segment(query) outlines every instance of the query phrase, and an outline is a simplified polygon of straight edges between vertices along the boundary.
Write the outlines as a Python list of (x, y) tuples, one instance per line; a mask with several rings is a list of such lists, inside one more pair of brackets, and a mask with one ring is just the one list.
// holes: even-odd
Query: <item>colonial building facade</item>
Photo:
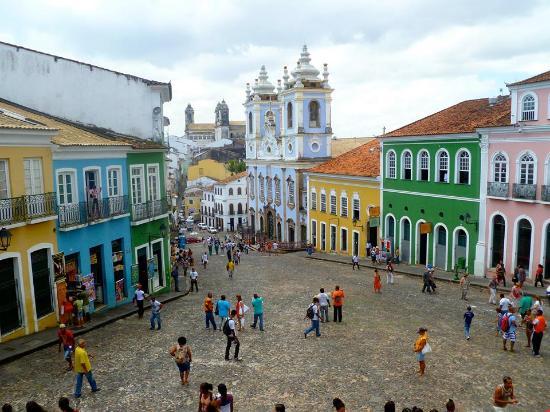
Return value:
[(246, 157), (249, 192), (249, 226), (262, 237), (288, 242), (305, 241), (307, 237), (307, 190), (303, 171), (331, 158), (331, 96), (333, 89), (329, 87), (327, 65), (324, 66), (323, 79), (319, 78), (320, 71), (310, 64), (311, 58), (305, 45), (296, 67), (289, 75), (288, 68), (284, 67), (283, 84), (279, 82), (276, 92), (263, 65), (252, 90), (247, 84), (245, 107), (246, 119)]
[(228, 140), (244, 139), (245, 131), (245, 121), (229, 121), (229, 108), (224, 99), (220, 102), (218, 102), (214, 112), (215, 114), (215, 123), (195, 123), (194, 116), (194, 109), (189, 103), (185, 111), (185, 123), (186, 127), (185, 134), (185, 139), (195, 142), (200, 147), (205, 147), (217, 142), (221, 142), (223, 139)]

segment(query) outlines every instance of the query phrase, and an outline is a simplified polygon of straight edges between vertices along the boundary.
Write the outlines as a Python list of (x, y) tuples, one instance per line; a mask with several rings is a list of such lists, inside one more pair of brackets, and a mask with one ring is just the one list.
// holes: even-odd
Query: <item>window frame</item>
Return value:
[(287, 121), (287, 129), (292, 129), (293, 127), (293, 106), (292, 102), (288, 102), (287, 105), (286, 111)]
[[(361, 219), (361, 202), (358, 194), (354, 192), (352, 199), (352, 219), (358, 221), (362, 220)], [(356, 215), (356, 211), (357, 213), (357, 218)]]
[[(77, 177), (77, 170), (73, 168), (63, 168), (56, 170), (56, 190), (57, 200), (59, 205), (70, 205), (74, 204), (79, 203), (79, 197)], [(61, 192), (59, 188), (61, 183), (60, 177), (65, 175), (71, 175), (72, 180), (71, 185), (71, 192), (72, 200), (71, 202), (61, 201)], [(66, 187), (66, 180), (64, 180), (63, 185), (65, 189), (63, 195), (66, 199), (67, 194)]]
[(288, 193), (288, 197), (287, 197), (289, 206), (290, 205), (296, 205), (296, 204), (295, 181), (290, 177), (287, 179)]
[[(143, 204), (147, 202), (147, 194), (145, 188), (145, 167), (142, 163), (141, 165), (130, 165), (130, 178), (131, 200), (133, 205)], [(140, 176), (140, 183), (139, 188), (141, 192), (141, 202), (134, 201), (134, 197), (138, 201), (134, 187), (134, 177), (133, 170), (140, 170), (139, 178)], [(136, 189), (138, 189), (137, 186), (136, 184)]]
[(317, 210), (317, 194), (315, 189), (314, 188), (310, 190), (310, 210)]
[[(42, 158), (38, 157), (29, 157), (23, 159), (24, 169), (24, 174), (25, 194), (30, 195), (44, 194), (44, 172)], [(37, 162), (39, 166), (38, 171), (39, 169), (40, 174), (39, 178), (40, 182), (40, 188), (36, 191), (30, 190), (34, 193), (29, 193), (27, 186), (27, 174), (26, 163), (29, 162), (29, 169), (30, 173), (29, 180), (30, 178), (31, 189), (34, 189), (34, 184), (37, 177), (34, 173), (35, 173), (34, 162)]]
[(274, 200), (276, 205), (280, 205), (282, 201), (282, 197), (281, 182), (280, 178), (276, 175), (273, 180), (274, 182), (274, 188), (275, 196)]
[(248, 116), (248, 132), (249, 134), (253, 134), (253, 115), (252, 111), (249, 111)]
[[(509, 160), (507, 154), (504, 152), (501, 151), (494, 153), (491, 163), (491, 181), (498, 183), (509, 183)], [(505, 160), (497, 160), (498, 156), (502, 156)], [(504, 181), (502, 179), (502, 174), (504, 173)], [(502, 166), (504, 166), (504, 172), (502, 171)], [(497, 174), (498, 173), (499, 177), (497, 180)], [(497, 172), (497, 167), (500, 169)]]
[[(454, 183), (464, 185), (470, 185), (472, 177), (472, 158), (471, 154), (469, 150), (465, 148), (461, 148), (456, 152), (455, 159), (455, 176)], [(468, 160), (468, 182), (460, 182), (460, 173), (465, 171), (461, 170), (462, 166), (462, 154), (467, 154)]]
[(323, 188), (321, 191), (320, 198), (320, 211), (324, 213), (328, 212), (327, 211), (327, 205), (326, 192)]
[[(308, 122), (309, 128), (321, 128), (320, 111), (321, 105), (317, 99), (313, 99), (309, 101), (308, 106)], [(313, 120), (313, 118), (314, 117), (317, 119)], [(312, 109), (315, 107), (315, 111)], [(312, 114), (316, 114), (313, 117)]]
[[(122, 166), (108, 166), (106, 170), (107, 178), (107, 194), (108, 198), (113, 197), (123, 196), (123, 187), (122, 170)], [(112, 193), (112, 188), (111, 182), (112, 184), (111, 173), (116, 171), (117, 177), (117, 193), (115, 194)]]
[[(537, 158), (535, 153), (529, 150), (525, 150), (520, 153), (517, 159), (516, 164), (516, 183), (518, 184), (533, 185), (537, 185)], [(533, 183), (521, 183), (522, 165), (523, 167), (522, 158), (526, 156), (531, 156), (533, 162), (525, 163), (526, 164), (532, 164), (532, 173)], [(526, 174), (526, 178), (528, 177)]]
[[(448, 150), (442, 148), (437, 151), (436, 156), (436, 179), (435, 181), (439, 183), (449, 183), (450, 179), (449, 180), (450, 170), (450, 156)], [(442, 155), (445, 155), (446, 161), (446, 169), (442, 169), (441, 166), (441, 161)], [(441, 180), (441, 172), (445, 171), (447, 177), (445, 181), (445, 179)]]
[[(538, 96), (533, 92), (527, 92), (521, 97), (520, 104), (521, 121), (534, 121), (538, 120)], [(531, 97), (533, 101), (533, 109), (526, 111), (525, 108), (526, 99)], [(532, 118), (525, 118), (531, 116), (525, 116), (526, 113), (532, 113)]]
[[(159, 201), (161, 198), (161, 191), (160, 168), (158, 163), (152, 163), (146, 165), (147, 169), (147, 199), (150, 201)], [(151, 188), (151, 177), (156, 177), (156, 189), (154, 193), (155, 197), (153, 199)], [(155, 172), (151, 174), (149, 168), (154, 168)]]
[[(429, 182), (430, 180), (430, 166), (431, 160), (429, 151), (426, 149), (422, 149), (418, 152), (417, 159), (417, 179), (418, 181)], [(426, 171), (427, 176), (426, 179), (423, 179), (422, 176), (423, 171)], [(427, 159), (427, 164), (425, 168), (423, 166), (424, 160)], [(422, 155), (426, 155), (425, 157)]]
[[(348, 251), (349, 243), (348, 239), (349, 233), (347, 227), (341, 227), (340, 230), (340, 248), (339, 248), (341, 252), (346, 252)], [(345, 239), (345, 249), (343, 246), (343, 240)], [(346, 235), (344, 239), (344, 236), (343, 235), (345, 231), (346, 233)]]
[[(413, 158), (411, 150), (407, 149), (406, 149), (402, 152), (401, 157), (401, 179), (404, 180), (413, 180), (412, 169), (413, 171)], [(410, 159), (410, 164), (409, 168), (406, 168), (406, 157), (408, 154), (408, 159)], [(406, 171), (409, 170), (410, 174), (410, 178), (406, 178)]]
[(331, 190), (329, 199), (330, 203), (330, 214), (333, 215), (337, 215), (338, 206), (336, 192), (337, 191)]
[[(3, 171), (5, 176), (6, 192), (6, 196), (5, 198), (7, 199), (11, 198), (10, 176), (10, 170), (9, 163), (10, 165), (9, 159), (0, 159), (0, 164), (5, 164), (4, 170)], [(0, 199), (4, 199), (1, 196)]]
[(340, 216), (343, 217), (348, 217), (349, 212), (348, 197), (346, 192), (345, 191), (340, 194)]
[[(396, 154), (395, 150), (391, 149), (386, 153), (387, 167), (386, 174), (388, 179), (396, 179), (397, 177), (397, 172), (396, 174), (397, 166), (397, 161)], [(392, 164), (392, 157), (393, 159), (393, 167)]]

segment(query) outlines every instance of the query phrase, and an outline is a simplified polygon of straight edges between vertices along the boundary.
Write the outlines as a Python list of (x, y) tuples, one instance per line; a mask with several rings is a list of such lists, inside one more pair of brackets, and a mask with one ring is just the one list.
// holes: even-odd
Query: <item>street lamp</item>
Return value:
[(0, 250), (5, 251), (7, 250), (10, 245), (12, 235), (10, 231), (5, 228), (1, 228), (3, 229), (0, 229)]

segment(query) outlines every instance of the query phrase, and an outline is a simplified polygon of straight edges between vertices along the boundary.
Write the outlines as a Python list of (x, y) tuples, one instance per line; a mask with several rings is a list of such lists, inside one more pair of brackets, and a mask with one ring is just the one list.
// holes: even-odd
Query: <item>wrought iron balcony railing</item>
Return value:
[(129, 212), (128, 201), (128, 196), (115, 196), (111, 197), (84, 202), (61, 205), (59, 205), (59, 224), (61, 228), (65, 228), (73, 226), (91, 223), (98, 220), (110, 218), (122, 215)]
[(155, 217), (164, 214), (168, 212), (168, 204), (166, 198), (161, 198), (161, 199), (149, 201), (142, 203), (136, 204), (132, 204), (132, 221), (138, 221)]
[(541, 188), (541, 200), (543, 201), (550, 202), (550, 185), (542, 185)]
[(536, 200), (536, 189), (537, 188), (536, 184), (519, 184), (515, 183), (513, 186), (513, 197), (517, 199)]
[(12, 198), (0, 199), (0, 226), (6, 226), (12, 224), (19, 223), (56, 215), (56, 197), (54, 192), (47, 193), (32, 195), (28, 195)]
[(504, 198), (508, 197), (509, 193), (509, 183), (495, 182), (488, 182), (487, 193), (488, 196), (491, 196)]

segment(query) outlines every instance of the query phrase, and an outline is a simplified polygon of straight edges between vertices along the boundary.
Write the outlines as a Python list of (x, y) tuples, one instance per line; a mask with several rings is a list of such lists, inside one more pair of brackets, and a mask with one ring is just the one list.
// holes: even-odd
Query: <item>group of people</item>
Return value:
[[(58, 401), (58, 407), (60, 412), (79, 412), (78, 410), (71, 407), (70, 400), (66, 397), (61, 397)], [(25, 408), (25, 412), (47, 412), (47, 410), (35, 401), (31, 400), (26, 403)], [(7, 403), (2, 406), (1, 412), (14, 412), (12, 405)]]
[(342, 322), (342, 312), (345, 295), (344, 291), (337, 284), (334, 290), (330, 293), (325, 292), (324, 288), (320, 288), (319, 294), (313, 297), (312, 303), (308, 306), (304, 320), (308, 319), (311, 323), (309, 327), (304, 330), (304, 337), (307, 338), (307, 336), (310, 332), (315, 331), (317, 337), (321, 337), (320, 328), (320, 323), (326, 323), (330, 322), (329, 309), (332, 299), (333, 313), (333, 322)]

